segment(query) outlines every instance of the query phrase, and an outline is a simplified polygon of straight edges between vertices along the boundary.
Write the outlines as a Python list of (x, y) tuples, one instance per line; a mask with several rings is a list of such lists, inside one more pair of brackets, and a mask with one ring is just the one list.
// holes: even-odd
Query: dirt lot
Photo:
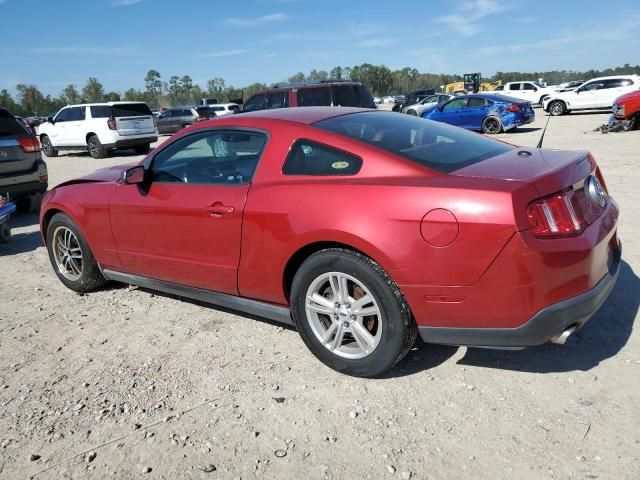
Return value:
[[(0, 478), (243, 478), (359, 478), (640, 479), (640, 334), (635, 330), (640, 292), (640, 210), (638, 206), (640, 131), (603, 135), (590, 130), (606, 121), (605, 113), (553, 117), (544, 143), (547, 148), (591, 150), (601, 164), (610, 190), (621, 206), (620, 235), (624, 244), (622, 273), (613, 294), (592, 321), (563, 347), (548, 345), (515, 352), (418, 345), (386, 379), (367, 380), (344, 377), (324, 367), (307, 351), (295, 330), (186, 301), (119, 284), (82, 297), (70, 292), (56, 279), (41, 243), (35, 215), (15, 216), (13, 242), (0, 249)], [(136, 160), (135, 155), (96, 161), (80, 153), (48, 159), (52, 185), (101, 167)], [(499, 137), (521, 145), (535, 146), (546, 118), (538, 109), (536, 124)]]

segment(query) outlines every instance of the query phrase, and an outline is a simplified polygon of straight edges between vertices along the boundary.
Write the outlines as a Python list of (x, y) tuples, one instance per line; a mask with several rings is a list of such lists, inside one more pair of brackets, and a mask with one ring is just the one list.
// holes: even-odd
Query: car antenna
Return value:
[(551, 113), (549, 113), (548, 116), (548, 118), (542, 133), (539, 141), (536, 147), (538, 149), (542, 148), (543, 141), (546, 130), (551, 117)]

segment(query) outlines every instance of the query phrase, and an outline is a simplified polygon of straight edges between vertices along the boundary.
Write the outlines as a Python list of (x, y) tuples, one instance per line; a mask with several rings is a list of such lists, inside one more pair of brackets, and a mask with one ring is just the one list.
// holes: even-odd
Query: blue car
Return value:
[(478, 130), (488, 134), (495, 134), (513, 129), (534, 121), (535, 115), (531, 103), (516, 98), (492, 94), (470, 94), (456, 97), (444, 103), (431, 107), (423, 112), (422, 117), (432, 120), (446, 123), (471, 130)]

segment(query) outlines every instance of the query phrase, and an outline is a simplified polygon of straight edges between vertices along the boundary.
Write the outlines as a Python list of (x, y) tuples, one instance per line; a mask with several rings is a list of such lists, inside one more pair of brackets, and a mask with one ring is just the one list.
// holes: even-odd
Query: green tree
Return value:
[(207, 81), (207, 87), (206, 94), (211, 97), (216, 98), (220, 101), (226, 100), (225, 93), (226, 87), (224, 78), (216, 77)]
[(105, 94), (104, 99), (105, 101), (112, 102), (120, 101), (121, 97), (119, 93), (112, 91)]
[(298, 73), (288, 78), (288, 82), (291, 83), (300, 83), (305, 81), (305, 77), (304, 73), (300, 72), (298, 72)]
[(8, 90), (2, 89), (0, 92), (0, 105), (8, 110), (13, 113), (16, 114), (18, 110), (18, 105), (11, 95)]
[(69, 105), (81, 103), (82, 101), (81, 95), (73, 84), (71, 84), (66, 86), (63, 90), (60, 98), (64, 103)]
[(45, 114), (49, 110), (48, 100), (40, 91), (36, 85), (32, 84), (19, 84), (15, 87), (18, 93), (19, 106), (18, 113), (25, 116)]
[(89, 103), (98, 102), (104, 101), (104, 88), (102, 84), (94, 77), (90, 77), (85, 85), (82, 90), (82, 93), (85, 101)]

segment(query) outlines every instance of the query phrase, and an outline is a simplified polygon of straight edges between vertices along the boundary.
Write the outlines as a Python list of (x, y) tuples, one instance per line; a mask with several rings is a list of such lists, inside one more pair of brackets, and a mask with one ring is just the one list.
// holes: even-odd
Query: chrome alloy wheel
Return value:
[(328, 272), (317, 277), (308, 288), (305, 301), (306, 316), (310, 326), (317, 339), (331, 352), (341, 357), (351, 359), (361, 359), (372, 353), (380, 343), (382, 332), (382, 315), (375, 299), (366, 286), (352, 276), (339, 272)]
[(81, 276), (83, 268), (83, 260), (82, 251), (78, 239), (72, 230), (64, 226), (60, 226), (55, 229), (52, 238), (52, 243), (55, 262), (59, 272), (66, 278), (71, 281), (77, 281)]

